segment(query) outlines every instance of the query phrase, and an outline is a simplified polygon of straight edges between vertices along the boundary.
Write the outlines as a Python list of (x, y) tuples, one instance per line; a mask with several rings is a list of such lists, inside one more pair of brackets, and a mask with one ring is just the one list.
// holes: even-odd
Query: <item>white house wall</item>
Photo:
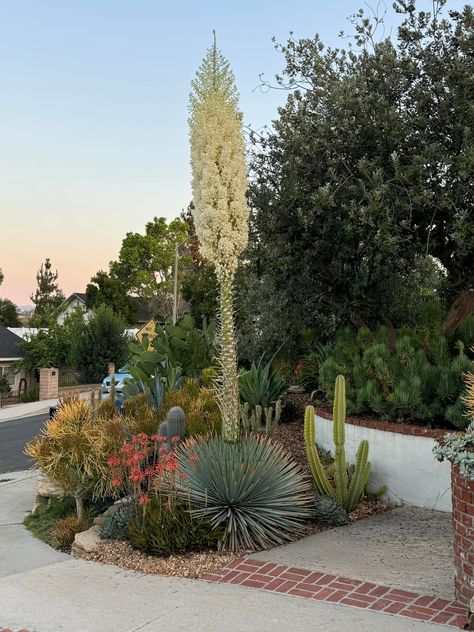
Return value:
[[(450, 463), (439, 463), (431, 453), (436, 441), (432, 438), (384, 431), (346, 423), (345, 429), (345, 442), (347, 458), (350, 463), (355, 462), (356, 451), (361, 440), (366, 439), (369, 443), (369, 459), (372, 464), (372, 472), (369, 485), (374, 489), (384, 484), (388, 486), (387, 498), (420, 507), (447, 512), (451, 511)], [(333, 454), (333, 444), (332, 421), (316, 415), (315, 421), (316, 429), (316, 443)]]

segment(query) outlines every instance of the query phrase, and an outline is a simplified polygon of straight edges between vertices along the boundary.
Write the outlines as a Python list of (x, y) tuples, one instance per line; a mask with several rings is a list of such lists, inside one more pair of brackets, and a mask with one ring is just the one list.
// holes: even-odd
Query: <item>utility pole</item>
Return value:
[(174, 326), (177, 321), (177, 314), (178, 292), (178, 275), (179, 253), (179, 248), (193, 237), (189, 237), (181, 242), (176, 244), (175, 249), (175, 256), (173, 276), (173, 301), (172, 322)]

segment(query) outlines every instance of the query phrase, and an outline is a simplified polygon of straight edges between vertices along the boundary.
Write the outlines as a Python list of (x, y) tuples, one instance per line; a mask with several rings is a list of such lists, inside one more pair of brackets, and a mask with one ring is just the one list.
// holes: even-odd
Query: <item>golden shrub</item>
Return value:
[(88, 528), (88, 524), (78, 518), (77, 514), (71, 514), (57, 521), (50, 529), (51, 540), (51, 544), (54, 548), (61, 549), (69, 549), (72, 545), (74, 540), (75, 534), (80, 532)]
[(52, 420), (47, 421), (44, 428), (26, 447), (24, 452), (35, 461), (37, 466), (61, 488), (75, 496), (77, 505), (78, 515), (82, 517), (84, 496), (90, 492), (95, 499), (116, 493), (112, 483), (107, 462), (111, 453), (120, 450), (125, 437), (121, 418), (116, 416), (108, 419), (94, 418), (90, 404), (83, 399), (63, 404)]
[(142, 432), (149, 435), (157, 432), (159, 421), (157, 411), (149, 405), (147, 394), (143, 393), (125, 400), (123, 409), (124, 415), (124, 424), (132, 436)]
[(180, 406), (186, 414), (186, 436), (193, 436), (219, 432), (221, 425), (221, 417), (214, 389), (200, 386), (198, 380), (189, 378), (179, 390), (167, 392), (160, 414), (160, 421), (164, 419), (168, 410), (174, 406)]

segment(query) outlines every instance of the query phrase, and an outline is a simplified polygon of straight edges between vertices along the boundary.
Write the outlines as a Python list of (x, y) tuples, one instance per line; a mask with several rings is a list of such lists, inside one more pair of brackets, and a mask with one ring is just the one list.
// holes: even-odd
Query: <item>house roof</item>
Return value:
[(68, 300), (72, 300), (74, 296), (75, 297), (85, 304), (86, 300), (86, 293), (76, 292), (74, 292), (69, 298)]
[(5, 359), (13, 359), (23, 357), (25, 354), (24, 350), (16, 346), (23, 341), (20, 337), (13, 333), (3, 326), (0, 325), (0, 358)]
[(57, 311), (60, 312), (70, 303), (74, 300), (76, 299), (85, 304), (86, 300), (86, 293), (76, 292), (74, 292), (58, 306)]
[[(131, 297), (135, 303), (137, 308), (136, 319), (136, 324), (142, 324), (147, 322), (153, 318), (153, 303), (150, 299), (146, 299), (134, 296)], [(81, 301), (85, 306), (86, 300), (86, 293), (74, 292), (58, 307), (58, 312), (62, 312), (65, 307), (75, 299)]]

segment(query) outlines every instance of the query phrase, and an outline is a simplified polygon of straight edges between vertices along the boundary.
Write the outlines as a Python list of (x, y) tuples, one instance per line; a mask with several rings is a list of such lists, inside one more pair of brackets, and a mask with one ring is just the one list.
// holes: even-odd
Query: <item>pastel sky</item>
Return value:
[[(237, 2), (209, 0), (172, 2), (155, 0), (0, 0), (0, 249), (0, 265), (6, 277), (0, 295), (24, 306), (35, 286), (35, 273), (46, 256), (51, 258), (64, 292), (83, 291), (91, 276), (117, 256), (122, 239), (127, 231), (140, 231), (153, 216), (175, 217), (191, 201), (187, 117), (187, 104), (190, 82), (216, 28), (218, 44), (230, 61), (236, 77), (245, 122), (256, 128), (270, 123), (285, 95), (279, 91), (263, 92), (257, 89), (259, 72), (269, 79), (282, 68), (283, 61), (270, 42), (273, 35), (283, 42), (293, 30), (296, 37), (312, 36), (318, 31), (329, 45), (338, 45), (338, 31), (351, 29), (346, 19), (363, 4), (362, 0), (241, 0)], [(392, 28), (398, 18), (389, 10), (386, 27)], [(419, 0), (420, 8), (430, 9), (432, 0)], [(458, 8), (464, 3), (450, 0), (447, 7)]]

